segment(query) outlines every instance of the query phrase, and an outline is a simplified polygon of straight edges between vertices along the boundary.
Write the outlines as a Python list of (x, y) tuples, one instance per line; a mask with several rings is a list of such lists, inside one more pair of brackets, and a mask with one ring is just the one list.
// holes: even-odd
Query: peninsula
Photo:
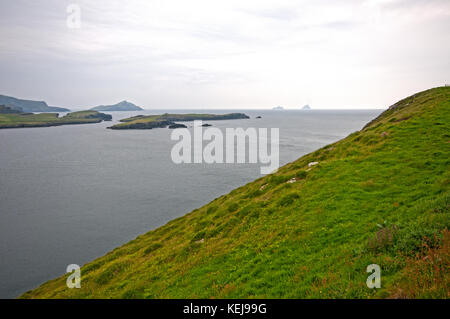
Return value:
[(20, 99), (10, 96), (0, 95), (0, 104), (13, 109), (23, 112), (69, 112), (70, 110), (65, 108), (48, 106), (46, 102), (42, 101), (39, 101)]
[(60, 118), (58, 113), (38, 113), (40, 114), (18, 112), (18, 111), (4, 106), (0, 106), (0, 129), (9, 128), (43, 127), (57, 126), (75, 124), (81, 124), (98, 123), (104, 121), (109, 121), (112, 119), (111, 115), (106, 114), (95, 111), (86, 111), (72, 112)]
[(245, 114), (241, 113), (218, 114), (220, 115), (210, 114), (171, 114), (165, 113), (161, 115), (151, 115), (147, 116), (141, 115), (136, 116), (120, 120), (122, 123), (114, 125), (108, 128), (117, 130), (124, 129), (144, 129), (163, 128), (169, 126), (174, 129), (175, 122), (184, 122), (198, 120), (209, 120), (207, 121), (217, 120), (247, 119), (250, 117)]

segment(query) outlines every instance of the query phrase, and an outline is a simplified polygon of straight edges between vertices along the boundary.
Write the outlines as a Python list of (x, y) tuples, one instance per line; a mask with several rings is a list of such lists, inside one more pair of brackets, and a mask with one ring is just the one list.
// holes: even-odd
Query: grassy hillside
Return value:
[(0, 114), (0, 128), (13, 128), (36, 127), (44, 127), (74, 124), (98, 123), (104, 120), (111, 120), (111, 116), (106, 114), (100, 113), (96, 111), (81, 111), (69, 113), (61, 118), (57, 113), (40, 113), (36, 114), (32, 113), (6, 114)]
[[(67, 275), (48, 282), (36, 289), (24, 294), (23, 298), (237, 298), (356, 298), (449, 297), (449, 287), (450, 165), (450, 87), (441, 87), (422, 92), (398, 102), (359, 132), (307, 155), (279, 169), (277, 173), (257, 180), (233, 191), (190, 213), (144, 235), (83, 266), (81, 289), (67, 289), (65, 283)], [(366, 267), (374, 262), (382, 267), (381, 289), (368, 289), (366, 285)], [(319, 161), (318, 165), (307, 167), (313, 161)]]

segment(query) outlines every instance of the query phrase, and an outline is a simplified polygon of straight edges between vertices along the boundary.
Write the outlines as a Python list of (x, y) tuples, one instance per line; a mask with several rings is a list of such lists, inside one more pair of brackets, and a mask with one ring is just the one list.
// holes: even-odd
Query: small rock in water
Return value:
[(182, 128), (187, 128), (187, 126), (183, 124), (175, 124), (177, 123), (169, 125), (170, 126), (167, 128), (171, 129)]

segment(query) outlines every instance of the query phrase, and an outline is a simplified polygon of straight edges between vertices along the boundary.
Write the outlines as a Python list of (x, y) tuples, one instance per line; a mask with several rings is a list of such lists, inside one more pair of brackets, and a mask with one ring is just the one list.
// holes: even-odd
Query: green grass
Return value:
[[(259, 179), (216, 199), (210, 203), (141, 236), (82, 267), (82, 289), (67, 289), (65, 282), (68, 275), (49, 281), (38, 288), (24, 294), (22, 298), (378, 298), (395, 297), (426, 298), (449, 298), (449, 253), (450, 159), (450, 87), (441, 87), (422, 92), (399, 102), (362, 130), (354, 133), (342, 140), (322, 148), (280, 168), (277, 173)], [(381, 266), (381, 289), (368, 289), (366, 267), (374, 263)], [(308, 168), (308, 162), (319, 161), (318, 165)], [(286, 182), (295, 177), (296, 183)]]
[(98, 123), (102, 121), (102, 116), (107, 116), (96, 111), (80, 111), (69, 113), (62, 117), (58, 117), (58, 113), (37, 113), (39, 114), (31, 113), (7, 114), (0, 114), (0, 128), (10, 128), (33, 127), (43, 127), (64, 125), (73, 124)]

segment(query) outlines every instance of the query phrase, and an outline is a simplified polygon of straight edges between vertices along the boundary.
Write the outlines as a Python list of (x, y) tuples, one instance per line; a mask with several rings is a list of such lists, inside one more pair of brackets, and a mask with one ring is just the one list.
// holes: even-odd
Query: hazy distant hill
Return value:
[(42, 101), (37, 101), (20, 99), (8, 96), (0, 95), (0, 105), (4, 105), (12, 109), (19, 110), (25, 112), (68, 112), (71, 110), (64, 108), (56, 107), (52, 107), (48, 106), (46, 102)]
[(311, 107), (307, 104), (308, 105), (304, 105), (302, 108), (302, 110), (311, 110)]
[(90, 110), (103, 111), (136, 111), (143, 110), (143, 109), (136, 105), (125, 100), (116, 104), (112, 105), (101, 105), (93, 108)]
[(18, 108), (16, 109), (9, 107), (8, 107), (4, 105), (0, 105), (0, 114), (18, 114), (22, 113), (21, 109)]

